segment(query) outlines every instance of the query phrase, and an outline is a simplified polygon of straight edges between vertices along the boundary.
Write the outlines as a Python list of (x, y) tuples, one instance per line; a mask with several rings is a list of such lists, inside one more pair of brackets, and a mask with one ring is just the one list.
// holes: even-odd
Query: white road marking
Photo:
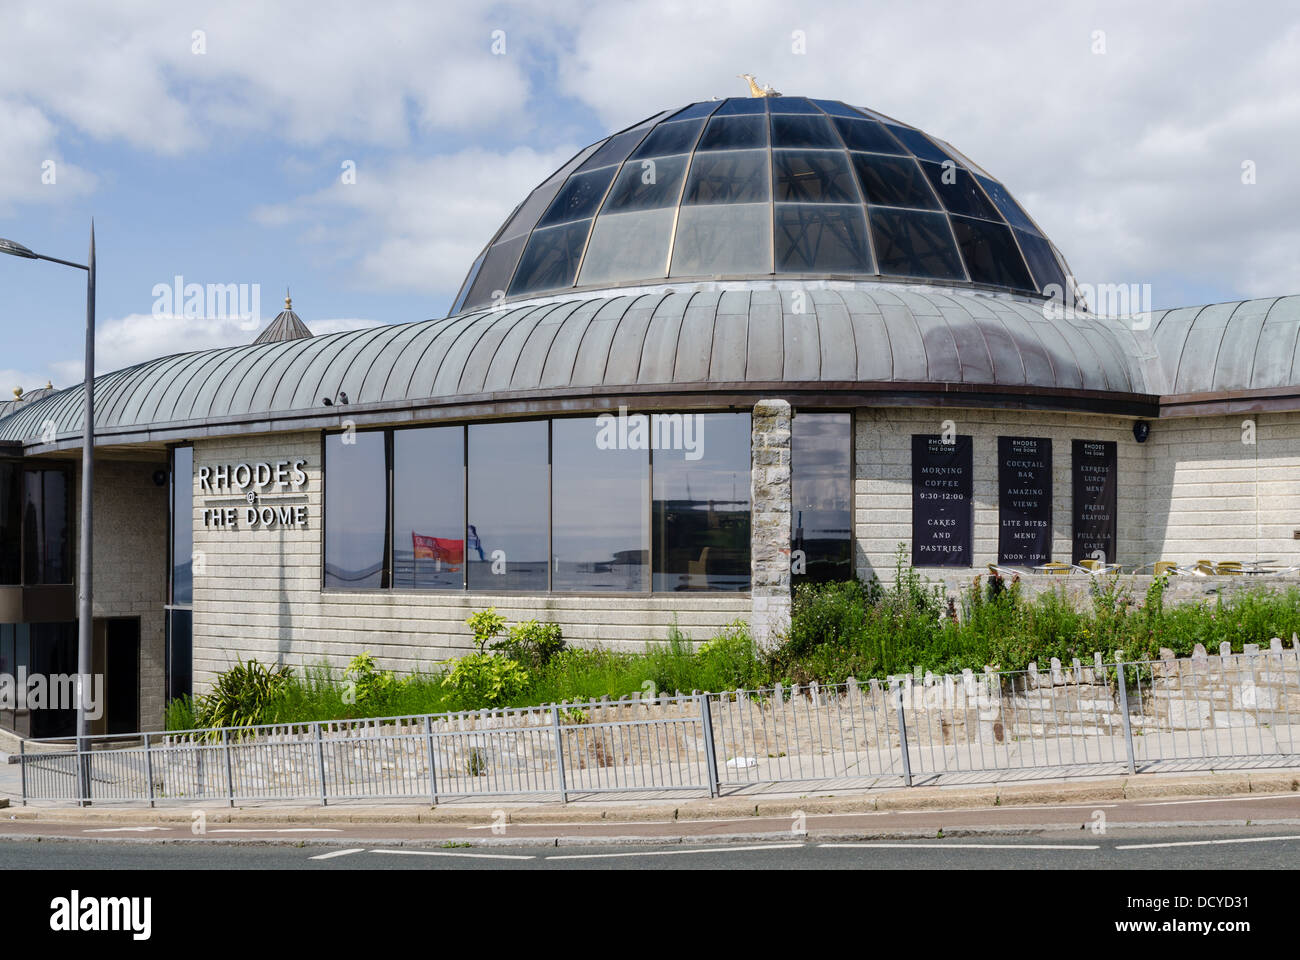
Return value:
[(131, 827), (97, 828), (86, 829), (82, 832), (89, 833), (131, 832), (169, 831), (172, 828), (160, 826), (133, 826)]
[(1265, 837), (1232, 838), (1209, 840), (1117, 845), (1115, 849), (1129, 850), (1217, 845), (1263, 842), (1286, 841), (1300, 840), (1300, 836), (1263, 836)]
[(880, 842), (878, 843), (827, 843), (819, 844), (820, 848), (835, 849), (849, 848), (854, 849), (887, 848), (906, 849), (922, 848), (945, 849), (986, 849), (1067, 850), (1098, 850), (1100, 845), (1047, 844), (985, 843), (965, 843), (953, 842), (931, 843), (894, 843)]
[(1156, 806), (1210, 803), (1233, 802), (1240, 802), (1256, 800), (1289, 799), (1296, 799), (1300, 797), (1295, 793), (1280, 795), (1256, 796), (1245, 796), (1222, 798), (1165, 801), (1141, 803), (1137, 806)]
[(765, 844), (749, 846), (737, 846), (702, 849), (691, 849), (664, 851), (641, 851), (614, 853), (567, 855), (548, 856), (545, 860), (580, 860), (656, 856), (710, 853), (726, 853), (750, 851), (794, 849), (804, 847), (803, 843), (792, 843), (788, 844)]
[(537, 859), (532, 855), (510, 855), (475, 853), (397, 849), (372, 849), (369, 853), (401, 855), (460, 857), (507, 860), (522, 860)]
[(364, 848), (350, 848), (313, 856), (308, 858), (310, 860), (325, 860), (357, 853), (364, 851)]
[(225, 834), (236, 833), (244, 834), (253, 833), (280, 833), (284, 834), (303, 833), (323, 833), (327, 832), (338, 833), (343, 830), (335, 828), (213, 828), (205, 831), (210, 834), (221, 833)]

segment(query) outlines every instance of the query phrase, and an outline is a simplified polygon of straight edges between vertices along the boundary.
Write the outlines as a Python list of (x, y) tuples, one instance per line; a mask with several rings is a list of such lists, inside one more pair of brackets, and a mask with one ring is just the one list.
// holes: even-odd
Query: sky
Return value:
[[(827, 97), (873, 108), (947, 140), (1003, 182), (1062, 250), (1080, 283), (1149, 285), (1152, 309), (1300, 292), (1300, 3), (959, 2), (614, 0), (476, 4), (422, 1), (211, 2), (0, 0), (0, 236), (61, 259), (84, 261), (92, 216), (97, 234), (97, 367), (103, 372), (169, 353), (248, 342), (280, 310), (288, 286), (297, 312), (315, 333), (445, 316), (474, 257), (517, 203), (579, 148), (662, 110), (748, 90), (736, 74), (749, 72), (787, 94)], [(54, 264), (0, 256), (0, 392), (80, 381), (85, 301), (83, 274)], [(181, 283), (237, 285), (260, 307), (256, 322), (187, 314), (161, 294)]]

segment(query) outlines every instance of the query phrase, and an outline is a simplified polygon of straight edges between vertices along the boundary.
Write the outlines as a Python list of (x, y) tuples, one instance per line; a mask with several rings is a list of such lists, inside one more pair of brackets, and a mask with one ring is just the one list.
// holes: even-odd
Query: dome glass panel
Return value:
[(791, 96), (703, 101), (657, 115), (584, 149), (525, 198), (475, 261), (457, 296), (456, 311), (470, 311), (508, 299), (560, 294), (566, 291), (663, 282), (668, 278), (766, 278), (784, 276), (914, 280), (990, 287), (1029, 294), (1066, 286), (1063, 259), (1005, 187), (953, 147), (872, 110), (840, 102)]

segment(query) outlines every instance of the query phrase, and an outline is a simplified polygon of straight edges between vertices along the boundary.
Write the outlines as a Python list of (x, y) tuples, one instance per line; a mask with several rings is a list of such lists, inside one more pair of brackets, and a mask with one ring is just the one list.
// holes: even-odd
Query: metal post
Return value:
[(1116, 659), (1116, 665), (1122, 723), (1126, 743), (1128, 774), (1136, 774), (1135, 757), (1125, 678), (1122, 659)]
[(323, 742), (320, 722), (313, 723), (317, 754), (320, 785), (320, 794), (322, 806), (327, 806), (326, 777), (326, 773), (323, 749)]
[(25, 807), (27, 802), (26, 777), (25, 748), (25, 739), (20, 738), (19, 742), (20, 748), (20, 772), (21, 794), (21, 805)]
[(559, 710), (558, 706), (553, 706), (552, 711), (553, 726), (555, 741), (555, 760), (562, 803), (567, 803), (567, 786), (563, 755), (563, 741)]
[(710, 797), (715, 798), (719, 796), (719, 779), (709, 700), (707, 692), (698, 696), (705, 749), (707, 774)]
[(91, 674), (93, 659), (92, 527), (93, 505), (94, 389), (96, 271), (94, 225), (92, 219), (87, 274), (87, 300), (85, 337), (81, 504), (79, 538), (79, 600), (78, 679), (79, 693), (76, 718), (78, 742), (79, 804), (89, 806), (90, 790), (87, 698), (93, 689)]
[(907, 732), (903, 700), (903, 690), (900, 683), (896, 689), (898, 694), (897, 705), (897, 717), (900, 740), (900, 751), (903, 769), (904, 784), (909, 787), (913, 785), (907, 736)]
[(427, 714), (424, 719), (425, 733), (430, 784), (430, 794), (431, 804), (436, 807), (438, 803), (438, 796), (436, 774), (434, 741), (432, 731), (432, 718)]
[(227, 780), (229, 806), (234, 808), (234, 795), (231, 753), (229, 739), (229, 730), (223, 728), (222, 734)]
[(148, 794), (149, 806), (152, 808), (155, 804), (153, 772), (150, 735), (146, 732), (144, 735), (144, 741), (146, 765), (146, 773), (148, 784)]

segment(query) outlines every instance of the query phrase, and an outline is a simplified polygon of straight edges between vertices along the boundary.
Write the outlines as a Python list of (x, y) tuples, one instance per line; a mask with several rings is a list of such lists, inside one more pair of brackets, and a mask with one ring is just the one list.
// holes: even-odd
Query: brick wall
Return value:
[[(675, 615), (681, 630), (694, 640), (710, 639), (722, 625), (749, 614), (749, 595), (544, 596), (494, 595), (477, 592), (418, 593), (407, 591), (321, 589), (322, 496), (320, 435), (314, 432), (261, 437), (217, 439), (195, 443), (195, 511), (194, 648), (195, 688), (200, 690), (238, 656), (294, 665), (328, 662), (340, 667), (360, 651), (369, 650), (383, 667), (407, 672), (473, 650), (471, 634), (463, 622), (471, 613), (494, 605), (511, 623), (534, 617), (559, 623), (568, 641), (640, 650), (646, 641), (664, 640)], [(205, 465), (305, 458), (307, 523), (303, 528), (246, 529), (241, 510), (239, 530), (204, 527), (202, 511), (208, 498), (231, 500), (198, 490), (197, 471)]]

